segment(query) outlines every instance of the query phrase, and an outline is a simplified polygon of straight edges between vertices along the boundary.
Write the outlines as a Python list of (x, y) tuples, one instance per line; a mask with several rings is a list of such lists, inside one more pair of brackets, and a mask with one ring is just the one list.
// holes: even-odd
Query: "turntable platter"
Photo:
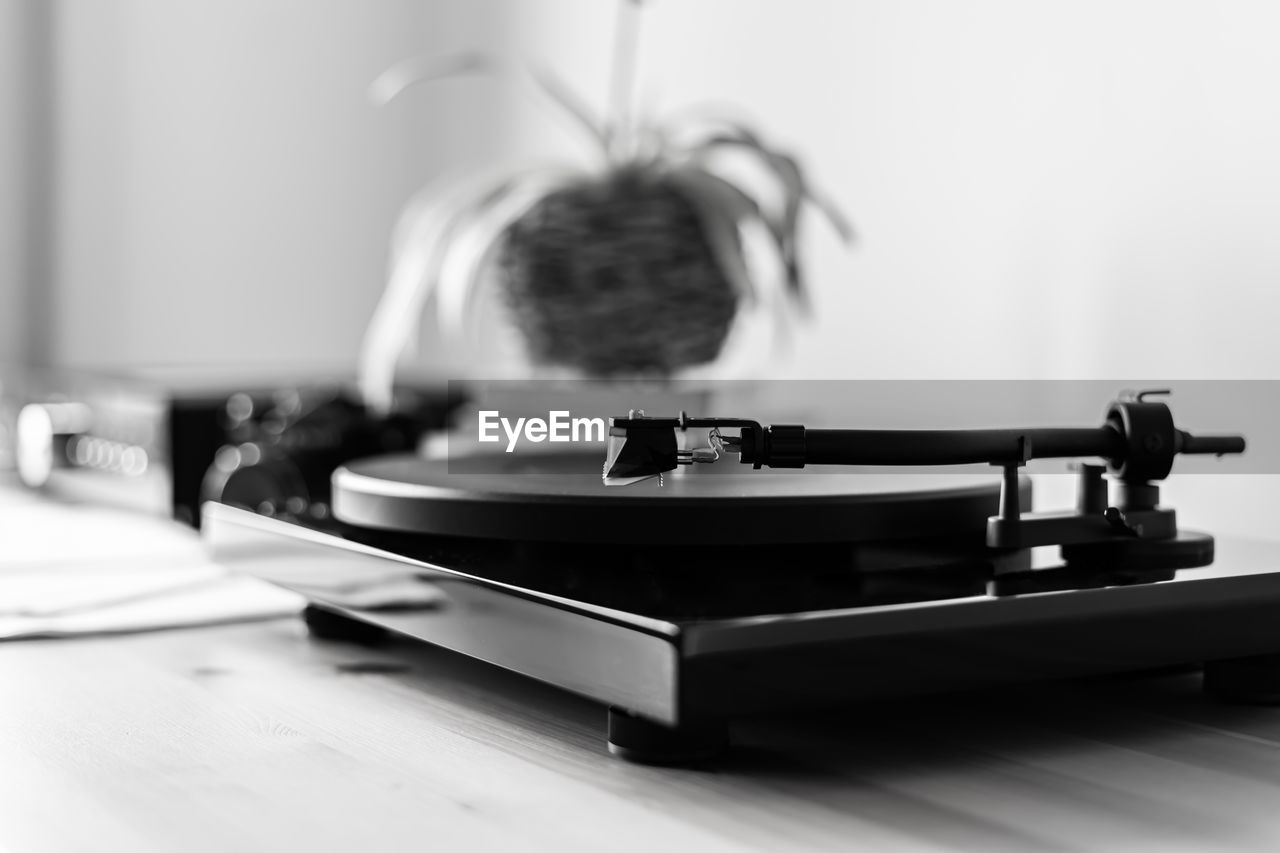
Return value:
[[(686, 545), (850, 542), (983, 534), (987, 517), (997, 511), (999, 488), (997, 475), (884, 473), (884, 469), (835, 469), (735, 471), (733, 466), (703, 466), (667, 474), (663, 487), (653, 482), (618, 489), (602, 485), (599, 454), (544, 454), (531, 455), (495, 454), (468, 458), (465, 462), (425, 459), (409, 454), (374, 457), (340, 467), (333, 475), (333, 512), (338, 520), (358, 527), (399, 532), (505, 540), (624, 544), (630, 543)], [(1029, 483), (1024, 480), (1024, 506), (1029, 504)]]

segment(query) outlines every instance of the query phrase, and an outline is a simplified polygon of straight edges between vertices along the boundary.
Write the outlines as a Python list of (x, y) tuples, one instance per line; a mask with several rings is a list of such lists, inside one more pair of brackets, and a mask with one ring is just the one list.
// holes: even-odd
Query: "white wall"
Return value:
[(24, 280), (27, 262), (25, 247), (25, 214), (27, 191), (24, 175), (27, 161), (26, 134), (28, 117), (27, 88), (27, 59), (24, 47), (28, 21), (26, 0), (0, 0), (0, 364), (24, 360), (26, 356), (26, 306)]
[[(1280, 27), (1280, 6), (1261, 0), (1217, 4), (1128, 0), (1052, 4), (997, 0), (684, 0), (647, 3), (642, 76), (662, 107), (709, 101), (739, 104), (777, 138), (805, 154), (814, 176), (845, 206), (859, 228), (861, 244), (847, 252), (815, 222), (809, 222), (810, 269), (821, 292), (822, 317), (786, 370), (809, 376), (1272, 376), (1280, 366), (1272, 336), (1280, 273), (1280, 102), (1272, 92), (1280, 67), (1270, 36)], [(55, 18), (58, 162), (55, 360), (74, 363), (221, 362), (234, 358), (349, 363), (384, 274), (387, 235), (398, 205), (438, 170), (501, 156), (581, 152), (564, 128), (498, 86), (477, 81), (447, 83), (378, 112), (363, 100), (366, 81), (397, 57), (483, 45), (543, 58), (597, 101), (603, 101), (615, 5), (599, 0), (445, 2), (314, 0), (58, 0)]]
[[(55, 15), (57, 185), (54, 361), (76, 365), (201, 364), (275, 364), (350, 368), (366, 321), (383, 282), (389, 232), (400, 204), (444, 162), (484, 159), (498, 102), (476, 102), (476, 83), (460, 81), (379, 111), (366, 100), (367, 85), (387, 65), (406, 56), (452, 50), (496, 37), (491, 3), (322, 0), (59, 0)], [(458, 125), (465, 122), (474, 135), (459, 136)], [(435, 121), (434, 109), (455, 117)]]
[[(659, 0), (647, 4), (644, 76), (666, 106), (711, 100), (742, 105), (776, 138), (804, 153), (814, 175), (848, 210), (863, 240), (847, 254), (813, 222), (810, 265), (822, 290), (824, 315), (790, 369), (806, 376), (1037, 377), (1280, 377), (1276, 322), (1280, 307), (1280, 52), (1280, 5), (1262, 0), (1211, 3), (1182, 0), (1090, 0), (1050, 3), (1009, 0), (790, 0)], [(521, 6), (521, 43), (602, 97), (613, 4), (589, 0), (545, 0)]]

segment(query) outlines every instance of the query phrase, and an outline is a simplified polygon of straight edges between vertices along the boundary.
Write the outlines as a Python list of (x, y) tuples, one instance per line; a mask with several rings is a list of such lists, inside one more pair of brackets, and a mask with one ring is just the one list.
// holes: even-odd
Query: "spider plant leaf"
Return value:
[(444, 57), (418, 57), (398, 62), (381, 73), (370, 86), (368, 94), (371, 101), (378, 105), (385, 105), (407, 89), (416, 84), (460, 76), (471, 73), (492, 72), (496, 64), (485, 54), (473, 51)]
[(687, 153), (694, 162), (706, 165), (712, 154), (726, 148), (741, 149), (757, 157), (769, 175), (777, 182), (781, 190), (781, 210), (776, 213), (763, 213), (762, 218), (768, 225), (775, 239), (786, 273), (787, 286), (793, 296), (803, 303), (805, 296), (798, 259), (797, 244), (798, 217), (801, 204), (805, 197), (805, 191), (802, 173), (793, 159), (764, 147), (745, 127), (740, 134), (732, 136), (715, 136), (689, 149)]
[(358, 369), (358, 385), (366, 404), (378, 411), (389, 411), (397, 362), (409, 344), (414, 341), (425, 304), (436, 287), (442, 255), (461, 221), (460, 211), (465, 211), (477, 199), (486, 197), (500, 179), (492, 171), (451, 181), (436, 182), (420, 192), (406, 208), (396, 225), (387, 284), (377, 304), (363, 339)]
[[(682, 125), (692, 128), (701, 122), (716, 131), (698, 141), (684, 146), (688, 156), (699, 158), (718, 150), (735, 147), (743, 149), (757, 156), (763, 165), (783, 183), (784, 192), (794, 192), (797, 187), (802, 198), (810, 202), (821, 212), (844, 242), (849, 243), (854, 239), (854, 232), (847, 218), (834, 203), (812, 189), (795, 160), (788, 155), (768, 146), (756, 132), (744, 122), (704, 112), (701, 116), (695, 115), (683, 120)], [(667, 134), (674, 135), (677, 129), (668, 127)]]
[(810, 187), (806, 187), (806, 199), (817, 208), (846, 245), (854, 243), (857, 238), (857, 234), (850, 221), (839, 207), (830, 199), (823, 194), (816, 191)]
[(467, 219), (443, 250), (437, 293), (437, 315), (442, 333), (455, 335), (461, 334), (483, 283), (483, 276), (490, 268), (508, 228), (550, 193), (585, 177), (585, 171), (544, 167), (515, 176), (474, 204), (467, 213)]
[(802, 308), (808, 309), (807, 298), (799, 256), (797, 235), (800, 210), (805, 201), (814, 204), (846, 243), (852, 239), (852, 231), (843, 215), (834, 206), (811, 191), (797, 161), (789, 155), (769, 147), (749, 128), (737, 122), (723, 121), (726, 130), (685, 148), (686, 156), (695, 162), (705, 162), (717, 153), (729, 150), (740, 150), (752, 155), (781, 188), (782, 202), (780, 214), (765, 218), (775, 229), (786, 272), (789, 290)]
[(635, 129), (635, 140), (632, 161), (637, 168), (648, 168), (663, 161), (665, 153), (665, 143), (656, 128), (640, 122)]
[(745, 259), (740, 224), (764, 222), (758, 205), (746, 193), (726, 191), (726, 182), (702, 169), (690, 167), (670, 169), (667, 174), (674, 186), (692, 205), (700, 221), (710, 249), (722, 273), (742, 298), (749, 304), (754, 304), (759, 297), (758, 288)]
[(601, 150), (607, 153), (612, 145), (612, 132), (583, 99), (566, 83), (548, 67), (544, 65), (533, 65), (527, 69), (529, 77), (545, 96), (558, 105), (601, 146)]
[(663, 124), (667, 133), (678, 140), (683, 133), (692, 138), (701, 138), (710, 133), (728, 134), (762, 144), (761, 139), (746, 119), (733, 114), (740, 112), (729, 104), (713, 102), (688, 106), (669, 113)]
[(444, 57), (417, 57), (397, 63), (375, 78), (369, 89), (369, 99), (378, 105), (385, 105), (409, 88), (417, 84), (442, 80), (479, 72), (531, 84), (533, 90), (559, 107), (579, 126), (585, 130), (601, 151), (607, 153), (611, 146), (610, 131), (584, 100), (569, 86), (547, 67), (499, 60), (477, 50)]
[[(791, 242), (781, 217), (770, 211), (753, 196), (733, 181), (704, 167), (686, 167), (690, 176), (704, 185), (709, 195), (727, 210), (732, 211), (742, 238), (742, 250), (761, 305), (769, 306), (769, 310), (782, 310), (786, 304), (801, 302), (786, 284), (788, 280), (787, 250)], [(766, 256), (755, 255), (750, 249), (764, 250)]]
[(704, 167), (689, 167), (691, 172), (695, 173), (699, 180), (705, 181), (712, 192), (721, 197), (724, 203), (739, 213), (738, 220), (740, 226), (750, 220), (756, 220), (764, 227), (779, 254), (783, 252), (787, 239), (787, 234), (782, 217), (772, 214), (751, 195), (732, 181)]
[(808, 310), (807, 294), (804, 288), (797, 248), (798, 238), (797, 233), (801, 204), (807, 194), (803, 175), (797, 162), (790, 156), (775, 152), (771, 155), (771, 164), (784, 187), (784, 195), (781, 230), (786, 237), (781, 246), (789, 290), (801, 300), (802, 307)]
[(775, 175), (787, 195), (797, 194), (817, 207), (840, 237), (847, 243), (854, 239), (854, 232), (847, 218), (836, 205), (812, 189), (795, 159), (788, 155), (763, 145), (758, 138), (748, 132), (713, 136), (687, 148), (689, 155), (695, 158), (701, 158), (720, 150), (735, 148), (744, 150), (757, 156), (764, 167)]

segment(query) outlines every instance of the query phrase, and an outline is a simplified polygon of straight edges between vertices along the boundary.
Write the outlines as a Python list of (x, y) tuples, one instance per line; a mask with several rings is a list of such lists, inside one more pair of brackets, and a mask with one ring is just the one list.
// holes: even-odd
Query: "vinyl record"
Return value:
[[(737, 544), (851, 542), (972, 535), (980, 540), (988, 517), (997, 511), (999, 488), (997, 474), (919, 474), (840, 468), (753, 471), (732, 459), (671, 472), (660, 487), (655, 481), (624, 487), (605, 487), (601, 482), (601, 455), (549, 454), (493, 454), (449, 462), (410, 455), (389, 455), (352, 462), (334, 472), (333, 511), (339, 521), (365, 528), (431, 535), (523, 541), (628, 544)], [(1029, 504), (1029, 483), (1023, 481), (1024, 505)]]

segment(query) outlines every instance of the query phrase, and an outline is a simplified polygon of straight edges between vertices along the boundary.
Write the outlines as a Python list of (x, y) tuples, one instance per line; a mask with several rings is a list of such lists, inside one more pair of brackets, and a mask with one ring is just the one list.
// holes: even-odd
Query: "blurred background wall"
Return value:
[[(1222, 4), (1181, 0), (1082, 0), (1026, 3), (1015, 0), (795, 0), (656, 0), (649, 4), (642, 74), (665, 105), (725, 100), (743, 106), (779, 138), (804, 153), (814, 176), (845, 206), (862, 236), (856, 250), (847, 254), (813, 222), (810, 264), (823, 291), (819, 330), (806, 338), (795, 367), (803, 375), (912, 376), (1276, 376), (1280, 368), (1274, 334), (1280, 299), (1280, 51), (1280, 4), (1247, 0)], [(546, 0), (520, 6), (520, 47), (552, 58), (567, 77), (587, 81), (607, 63), (610, 3)]]
[[(847, 252), (814, 221), (807, 240), (822, 311), (787, 372), (815, 376), (1272, 376), (1278, 369), (1272, 322), (1280, 303), (1280, 108), (1279, 6), (1258, 2), (935, 0), (652, 0), (646, 15), (641, 76), (658, 110), (705, 101), (734, 104), (805, 156), (815, 178), (847, 209), (861, 233), (859, 246)], [(47, 143), (53, 162), (48, 233), (31, 238), (51, 256), (29, 264), (50, 313), (35, 354), (61, 364), (256, 361), (349, 365), (385, 272), (387, 236), (400, 203), (440, 171), (495, 159), (581, 151), (563, 128), (497, 83), (464, 79), (421, 90), (381, 111), (363, 97), (369, 80), (397, 58), (477, 47), (541, 57), (590, 96), (603, 101), (615, 6), (598, 0), (436, 0), (271, 0), (1, 0), (2, 62), (49, 69)], [(0, 188), (19, 185), (23, 75), (0, 82), (0, 120), (10, 125), (0, 157)], [(20, 192), (4, 192), (5, 241), (21, 233)], [(46, 62), (26, 56), (45, 37)], [(6, 276), (19, 257), (6, 249)]]
[(29, 176), (31, 172), (32, 95), (29, 68), (33, 58), (27, 47), (27, 36), (35, 27), (28, 6), (15, 0), (3, 0), (0, 4), (0, 362), (11, 362), (25, 358), (29, 347), (26, 331), (28, 322), (27, 285), (31, 255), (28, 242), (32, 235), (28, 224), (33, 200), (29, 195)]
[(378, 110), (365, 98), (369, 81), (395, 59), (499, 40), (503, 28), (490, 3), (455, 3), (446, 9), (407, 0), (358, 3), (347, 0), (111, 0), (55, 0), (50, 4), (51, 144), (56, 165), (52, 189), (50, 276), (32, 287), (49, 289), (51, 320), (49, 347), (38, 355), (60, 364), (116, 366), (146, 364), (273, 364), (348, 368), (383, 279), (389, 233), (401, 203), (445, 164), (489, 152), (503, 99), (474, 100), (463, 83), (436, 93), (436, 103), (457, 122), (432, 122), (422, 109)]

